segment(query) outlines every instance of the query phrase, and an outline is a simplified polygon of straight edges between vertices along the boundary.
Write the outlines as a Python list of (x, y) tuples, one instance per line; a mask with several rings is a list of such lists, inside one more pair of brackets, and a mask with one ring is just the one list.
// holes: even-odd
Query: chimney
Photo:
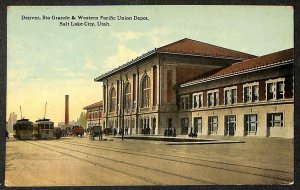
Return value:
[(69, 95), (65, 95), (65, 125), (69, 125)]

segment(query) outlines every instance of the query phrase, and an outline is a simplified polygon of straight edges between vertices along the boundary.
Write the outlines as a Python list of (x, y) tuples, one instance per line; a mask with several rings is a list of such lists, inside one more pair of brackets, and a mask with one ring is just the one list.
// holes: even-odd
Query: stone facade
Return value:
[[(98, 82), (103, 82), (103, 117), (102, 124), (103, 128), (117, 129), (128, 128), (129, 134), (163, 134), (168, 127), (175, 128), (178, 134), (186, 135), (194, 131), (200, 135), (233, 135), (237, 136), (252, 135), (260, 136), (293, 137), (293, 68), (291, 63), (268, 66), (267, 62), (276, 62), (277, 57), (273, 55), (270, 60), (239, 52), (187, 39), (185, 39), (154, 50), (94, 79)], [(283, 97), (267, 100), (268, 83), (276, 85), (284, 86)], [(257, 93), (257, 100), (252, 102), (243, 99), (247, 96), (243, 93), (251, 88), (251, 95)], [(253, 70), (259, 62), (261, 69)], [(193, 104), (199, 104), (201, 100), (201, 107)], [(285, 56), (279, 56), (279, 61)], [(277, 121), (279, 117), (283, 121)], [(253, 85), (257, 86), (252, 89)]]

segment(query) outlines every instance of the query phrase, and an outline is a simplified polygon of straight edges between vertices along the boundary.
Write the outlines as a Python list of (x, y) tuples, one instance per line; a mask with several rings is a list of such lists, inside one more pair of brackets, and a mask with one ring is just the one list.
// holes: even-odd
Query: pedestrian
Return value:
[(176, 128), (174, 127), (173, 133), (173, 137), (176, 137)]
[(9, 134), (7, 130), (6, 131), (6, 138), (9, 139)]
[(128, 127), (126, 127), (125, 130), (125, 135), (128, 135)]
[(99, 140), (101, 140), (102, 142), (103, 137), (103, 133), (101, 127), (100, 129), (99, 136)]

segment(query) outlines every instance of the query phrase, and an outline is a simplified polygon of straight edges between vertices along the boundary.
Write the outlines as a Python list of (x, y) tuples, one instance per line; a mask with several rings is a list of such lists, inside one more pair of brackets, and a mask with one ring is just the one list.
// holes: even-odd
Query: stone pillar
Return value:
[(224, 136), (225, 125), (224, 120), (224, 116), (222, 115), (218, 115), (218, 131), (217, 135)]
[(239, 115), (238, 113), (236, 116), (236, 127), (235, 136), (244, 136), (244, 131), (245, 133), (244, 128), (244, 121), (243, 114)]

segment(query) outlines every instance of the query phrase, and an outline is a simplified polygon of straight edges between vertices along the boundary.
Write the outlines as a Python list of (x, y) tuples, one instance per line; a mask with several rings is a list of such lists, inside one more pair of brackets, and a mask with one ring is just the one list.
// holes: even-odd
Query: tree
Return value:
[(80, 116), (77, 120), (78, 123), (85, 128), (87, 127), (87, 123), (86, 114), (85, 112), (81, 112)]

